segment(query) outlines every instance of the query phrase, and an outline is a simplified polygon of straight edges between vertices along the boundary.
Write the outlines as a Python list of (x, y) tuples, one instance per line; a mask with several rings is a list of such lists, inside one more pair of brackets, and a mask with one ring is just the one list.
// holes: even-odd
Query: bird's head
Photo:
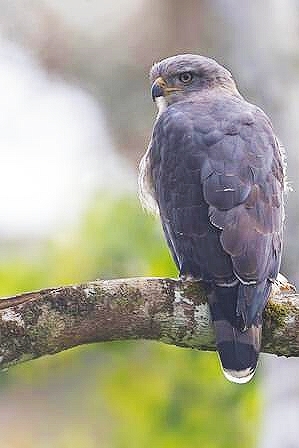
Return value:
[(183, 54), (164, 59), (159, 62), (154, 64), (150, 72), (150, 80), (152, 83), (152, 98), (159, 105), (163, 104), (165, 107), (174, 102), (184, 100), (195, 94), (207, 89), (218, 87), (231, 91), (231, 93), (238, 94), (237, 88), (229, 71), (212, 59), (198, 55), (190, 54)]

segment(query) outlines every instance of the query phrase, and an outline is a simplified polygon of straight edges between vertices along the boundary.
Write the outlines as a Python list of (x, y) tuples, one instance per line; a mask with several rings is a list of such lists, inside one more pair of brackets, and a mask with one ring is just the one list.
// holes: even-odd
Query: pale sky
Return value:
[(96, 187), (115, 188), (121, 187), (125, 184), (129, 190), (134, 186), (134, 175), (116, 153), (106, 129), (102, 111), (94, 99), (82, 90), (46, 73), (31, 56), (16, 45), (0, 39), (0, 223), (0, 236), (19, 237), (47, 235), (77, 216), (84, 208), (90, 194)]
[(90, 34), (96, 34), (98, 39), (102, 36), (104, 36), (119, 29), (136, 11), (142, 7), (146, 0), (122, 0), (112, 1), (90, 0), (43, 0), (43, 3), (49, 7), (52, 11), (61, 16), (64, 22), (69, 24), (73, 27), (86, 31)]

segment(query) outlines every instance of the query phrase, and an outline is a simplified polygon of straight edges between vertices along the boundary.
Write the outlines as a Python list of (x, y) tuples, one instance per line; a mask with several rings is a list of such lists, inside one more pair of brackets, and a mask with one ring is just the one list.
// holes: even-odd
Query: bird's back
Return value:
[[(237, 91), (227, 72), (209, 60), (201, 73), (201, 58), (196, 66), (200, 76), (196, 85), (185, 91), (178, 87), (170, 87), (167, 92), (179, 91), (159, 116), (155, 124), (150, 145), (143, 162), (146, 169), (147, 191), (151, 193), (156, 201), (167, 241), (181, 276), (202, 279), (207, 285), (208, 297), (216, 332), (217, 347), (226, 376), (237, 382), (246, 382), (254, 374), (261, 342), (262, 313), (270, 292), (272, 282), (276, 279), (280, 264), (282, 240), (284, 174), (281, 151), (268, 117), (257, 107), (245, 101)], [(175, 59), (171, 58), (165, 74), (175, 70)], [(163, 91), (160, 77), (154, 93), (160, 95)], [(162, 66), (157, 66), (158, 75), (163, 74)], [(216, 74), (219, 70), (221, 82), (217, 84)], [(184, 55), (183, 61), (188, 60), (188, 55)]]
[(275, 161), (274, 150), (277, 144), (267, 118), (260, 110), (238, 98), (229, 98), (221, 97), (206, 98), (206, 102), (187, 101), (173, 105), (164, 112), (156, 123), (150, 155), (152, 177), (165, 235), (182, 277), (200, 278), (213, 288), (208, 296), (215, 325), (219, 352), (225, 371), (248, 371), (250, 376), (256, 366), (261, 336), (261, 314), (269, 295), (272, 279), (276, 278), (280, 262), (280, 246), (282, 210), (276, 207), (275, 201), (280, 194), (279, 182), (272, 170)]

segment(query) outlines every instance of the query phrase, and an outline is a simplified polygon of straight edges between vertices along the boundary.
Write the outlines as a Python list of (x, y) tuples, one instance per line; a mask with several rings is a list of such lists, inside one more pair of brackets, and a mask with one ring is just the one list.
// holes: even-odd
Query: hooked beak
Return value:
[(164, 88), (165, 89), (167, 85), (163, 78), (162, 77), (158, 77), (154, 82), (152, 85), (151, 92), (152, 98), (154, 102), (157, 97), (164, 96), (165, 94)]
[(165, 96), (170, 94), (174, 92), (182, 91), (183, 89), (176, 87), (168, 87), (168, 86), (165, 80), (164, 80), (161, 76), (156, 79), (152, 85), (151, 91), (153, 102), (158, 97)]

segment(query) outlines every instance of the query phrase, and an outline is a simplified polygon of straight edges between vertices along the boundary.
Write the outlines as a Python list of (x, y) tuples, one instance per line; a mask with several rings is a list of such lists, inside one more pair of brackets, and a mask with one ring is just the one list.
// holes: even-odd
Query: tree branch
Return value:
[[(196, 348), (202, 350), (215, 350), (214, 336), (204, 289), (199, 281), (186, 281), (163, 278), (130, 278), (115, 280), (97, 280), (85, 284), (48, 289), (23, 294), (13, 297), (0, 300), (0, 368), (6, 368), (11, 365), (48, 354), (53, 354), (84, 343), (134, 339), (151, 339), (179, 346)], [(274, 293), (267, 306), (265, 313), (263, 339), (263, 351), (279, 355), (292, 356), (299, 356), (299, 295), (278, 290)]]

